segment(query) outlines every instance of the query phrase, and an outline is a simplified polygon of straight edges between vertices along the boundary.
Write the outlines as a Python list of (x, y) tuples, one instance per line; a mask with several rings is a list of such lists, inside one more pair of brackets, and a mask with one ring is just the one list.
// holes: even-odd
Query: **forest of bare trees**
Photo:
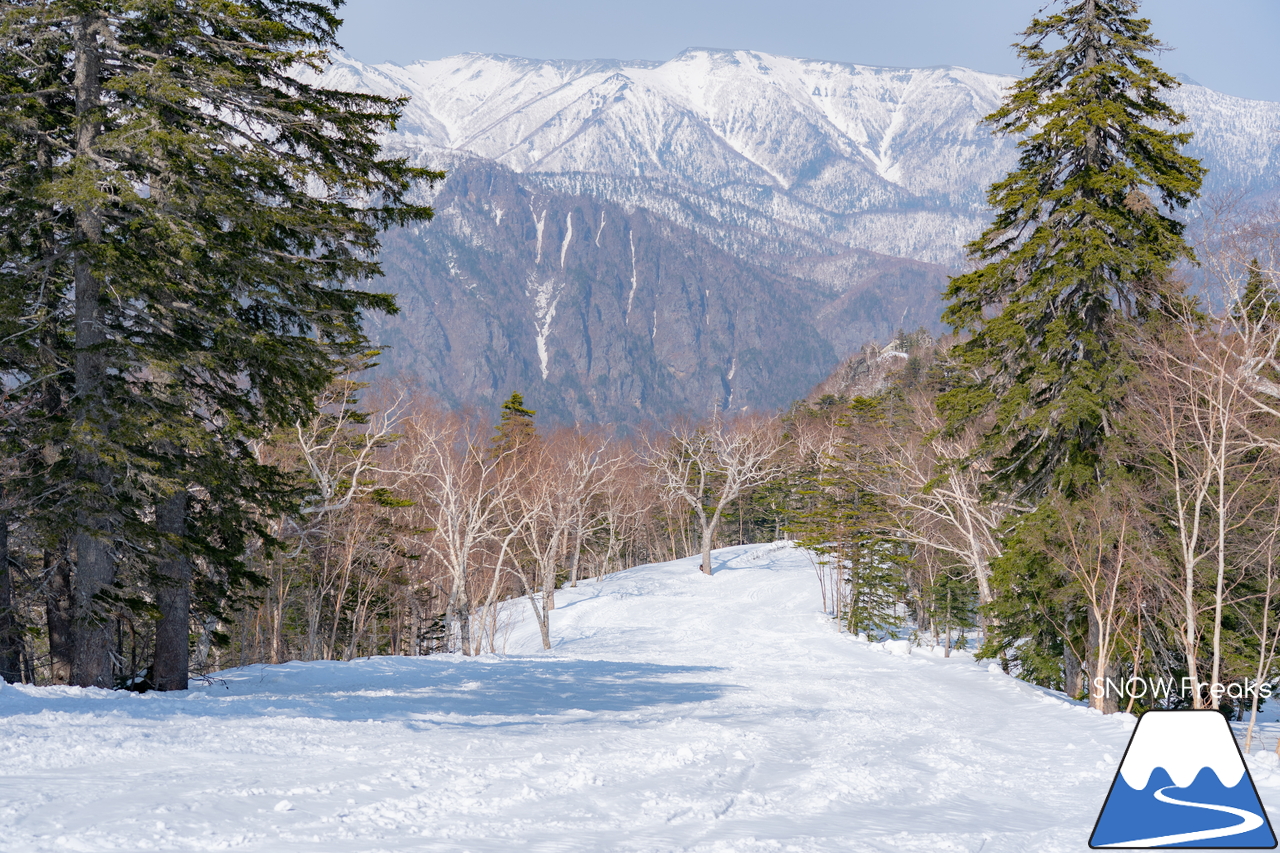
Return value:
[[(671, 559), (780, 530), (780, 516), (764, 518), (748, 498), (748, 489), (778, 475), (783, 444), (777, 419), (763, 417), (719, 418), (675, 431), (622, 437), (602, 427), (540, 429), (518, 394), (509, 399), (496, 423), (475, 412), (452, 411), (410, 389), (370, 388), (344, 378), (323, 395), (319, 417), (281, 432), (255, 449), (261, 460), (288, 472), (305, 496), (293, 512), (263, 520), (267, 535), (250, 544), (246, 558), (249, 582), (232, 595), (194, 597), (192, 624), (193, 671), (202, 672), (251, 663), (453, 651), (468, 654), (501, 652), (516, 608), (531, 608), (549, 649), (556, 590), (640, 563)], [(23, 627), (13, 653), (16, 679), (65, 684), (49, 641), (57, 627), (51, 582), (57, 579), (17, 540), (9, 550), (15, 567), (6, 613)], [(119, 685), (144, 684), (156, 640), (156, 623), (148, 608), (119, 609), (114, 625), (116, 674)], [(209, 575), (212, 567), (196, 566), (197, 578)]]

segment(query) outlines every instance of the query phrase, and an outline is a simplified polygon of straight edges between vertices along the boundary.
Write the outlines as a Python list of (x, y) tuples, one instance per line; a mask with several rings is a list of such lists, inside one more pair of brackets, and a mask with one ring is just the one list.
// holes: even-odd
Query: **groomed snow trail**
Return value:
[[(1083, 851), (1133, 725), (1132, 717), (1103, 717), (960, 656), (949, 660), (903, 643), (874, 646), (840, 633), (822, 611), (816, 577), (805, 554), (788, 546), (750, 546), (716, 551), (714, 577), (700, 575), (696, 558), (631, 570), (560, 592), (552, 624), (555, 649), (543, 653), (525, 603), (514, 613), (505, 656), (391, 658), (254, 667), (223, 673), (224, 682), (178, 695), (128, 694), (70, 688), (0, 687), (0, 851), (242, 850), (266, 853), (370, 851), (786, 851), (1017, 851)], [(1250, 762), (1265, 798), (1280, 776)]]

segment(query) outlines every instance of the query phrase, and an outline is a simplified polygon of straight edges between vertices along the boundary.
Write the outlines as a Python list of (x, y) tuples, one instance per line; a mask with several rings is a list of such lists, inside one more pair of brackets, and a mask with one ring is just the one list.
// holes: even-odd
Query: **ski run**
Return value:
[[(552, 651), (544, 653), (526, 603), (509, 612), (504, 655), (405, 657), (256, 666), (226, 672), (184, 694), (136, 694), (75, 687), (0, 687), (0, 851), (368, 851), (921, 851), (1083, 851), (1135, 721), (1125, 714), (1106, 717), (958, 652), (949, 657), (903, 640), (876, 644), (841, 633), (823, 610), (818, 581), (808, 555), (786, 543), (719, 549), (711, 578), (697, 572), (697, 558), (639, 567), (557, 592)], [(1268, 722), (1247, 761), (1265, 805), (1280, 814), (1280, 770), (1273, 754), (1280, 726)]]

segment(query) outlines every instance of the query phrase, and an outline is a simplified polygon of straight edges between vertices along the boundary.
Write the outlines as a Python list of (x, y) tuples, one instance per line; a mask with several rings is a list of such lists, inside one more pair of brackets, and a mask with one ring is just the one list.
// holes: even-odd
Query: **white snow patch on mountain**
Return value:
[(573, 236), (573, 215), (570, 211), (566, 216), (566, 232), (562, 243), (560, 255), (560, 264), (562, 270), (565, 266), (566, 255)]
[(630, 250), (631, 270), (630, 289), (628, 295), (626, 310), (626, 315), (628, 317), (633, 306), (635, 293), (638, 286), (638, 274), (636, 264), (636, 253), (634, 239), (634, 232), (628, 230), (628, 238)]
[[(543, 380), (549, 376), (549, 356), (547, 343), (552, 323), (555, 317), (559, 298), (560, 283), (553, 279), (541, 280), (536, 273), (530, 278), (528, 290), (534, 304), (535, 332), (536, 344)], [(539, 227), (539, 239), (541, 236), (541, 227)]]

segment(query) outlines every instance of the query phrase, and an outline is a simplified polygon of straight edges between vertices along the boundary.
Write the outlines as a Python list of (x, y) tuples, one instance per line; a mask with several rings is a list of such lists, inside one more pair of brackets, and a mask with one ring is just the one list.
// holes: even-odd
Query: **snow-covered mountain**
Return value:
[[(435, 224), (391, 240), (389, 285), (414, 307), (379, 330), (395, 348), (389, 359), (452, 400), (493, 401), (516, 389), (557, 418), (632, 420), (720, 406), (775, 406), (797, 397), (859, 344), (903, 326), (937, 325), (939, 288), (987, 217), (984, 192), (1017, 158), (1013, 140), (992, 138), (980, 121), (995, 108), (1011, 78), (960, 68), (897, 69), (788, 58), (747, 51), (690, 49), (668, 62), (550, 61), (472, 54), (408, 65), (367, 65), (340, 56), (324, 77), (326, 85), (412, 98), (388, 146), (422, 164), (446, 168), (451, 176), (433, 195), (441, 215)], [(1195, 138), (1190, 150), (1210, 168), (1206, 191), (1272, 195), (1280, 186), (1280, 104), (1244, 100), (1187, 84), (1170, 97), (1188, 115)], [(752, 361), (768, 362), (770, 370), (735, 370)]]

